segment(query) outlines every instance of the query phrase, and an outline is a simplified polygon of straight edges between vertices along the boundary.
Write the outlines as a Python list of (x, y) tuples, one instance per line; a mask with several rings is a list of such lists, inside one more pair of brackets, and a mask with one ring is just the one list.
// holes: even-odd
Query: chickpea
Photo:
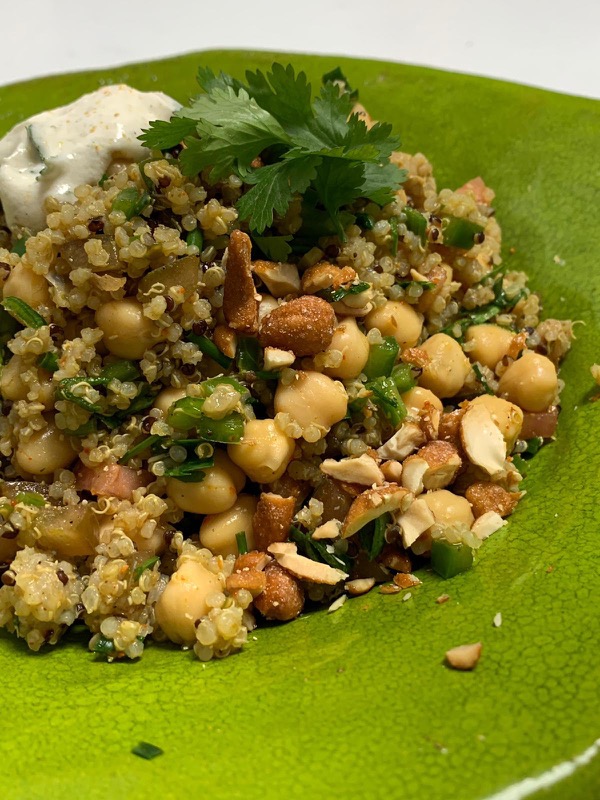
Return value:
[(523, 413), (519, 407), (501, 398), (494, 396), (485, 394), (475, 398), (470, 402), (474, 405), (481, 405), (488, 409), (495, 424), (499, 429), (503, 436), (507, 445), (507, 453), (512, 452), (516, 441), (520, 434), (523, 423)]
[(238, 443), (228, 445), (228, 454), (232, 461), (245, 472), (250, 479), (258, 483), (269, 483), (279, 479), (285, 471), (293, 455), (295, 446), (294, 440), (289, 437), (280, 430), (272, 419), (250, 420), (246, 422), (243, 439)]
[[(0, 392), (5, 400), (15, 401), (26, 399), (29, 391), (29, 387), (22, 378), (23, 372), (29, 369), (20, 356), (13, 355), (8, 362), (3, 368), (0, 375)], [(37, 369), (37, 373), (40, 384), (39, 401), (47, 408), (52, 407), (54, 400), (54, 388), (49, 375), (46, 371)]]
[(148, 348), (155, 344), (161, 337), (159, 329), (153, 321), (144, 316), (142, 304), (131, 297), (107, 302), (96, 311), (96, 323), (103, 333), (103, 341), (105, 345), (112, 354), (125, 359), (141, 359)]
[(73, 446), (70, 438), (57, 428), (53, 423), (49, 423), (47, 427), (35, 433), (28, 439), (19, 442), (16, 450), (15, 457), (18, 467), (26, 473), (39, 476), (53, 474), (55, 470), (68, 467), (76, 457), (77, 451)]
[(366, 329), (378, 328), (383, 336), (393, 336), (402, 349), (415, 346), (421, 334), (422, 328), (422, 316), (410, 305), (403, 301), (394, 301), (388, 300), (384, 305), (371, 311), (365, 318)]
[(347, 317), (340, 322), (334, 331), (333, 338), (328, 350), (337, 350), (342, 352), (342, 363), (336, 367), (330, 367), (324, 370), (326, 375), (344, 380), (350, 380), (358, 377), (366, 365), (369, 354), (369, 343), (367, 337), (362, 333), (353, 317)]
[(295, 379), (290, 385), (284, 385), (280, 382), (275, 393), (274, 406), (276, 413), (286, 413), (305, 430), (314, 426), (320, 429), (325, 433), (332, 425), (341, 420), (346, 415), (348, 398), (343, 384), (317, 372), (311, 371), (298, 371)]
[(463, 523), (470, 528), (474, 521), (474, 517), (472, 512), (470, 503), (463, 497), (456, 495), (445, 489), (440, 489), (421, 495), (429, 507), (437, 523), (448, 525), (459, 523)]
[(531, 351), (525, 351), (521, 357), (515, 361), (506, 369), (499, 382), (499, 393), (510, 401), (515, 403), (525, 411), (536, 412), (545, 411), (554, 401), (558, 387), (558, 381), (556, 369), (551, 360), (544, 356)]
[(239, 491), (243, 488), (245, 481), (245, 475), (238, 467), (233, 464), (224, 452), (215, 450), (214, 459), (214, 466), (206, 470), (204, 479), (199, 482), (185, 482), (172, 478), (167, 478), (167, 495), (184, 511), (199, 514), (215, 514), (228, 510), (235, 502)]
[(231, 508), (219, 514), (209, 515), (205, 517), (201, 525), (199, 535), (202, 546), (208, 548), (213, 554), (225, 556), (239, 554), (236, 538), (236, 533), (245, 532), (249, 551), (254, 549), (253, 518), (258, 501), (256, 497), (249, 495), (240, 495), (237, 500)]
[(458, 342), (448, 335), (441, 333), (437, 333), (425, 341), (421, 346), (430, 359), (423, 369), (419, 382), (422, 387), (430, 390), (440, 398), (447, 398), (455, 396), (461, 389), (471, 369), (470, 363)]
[(497, 325), (489, 324), (482, 324), (469, 327), (466, 332), (465, 340), (472, 346), (466, 352), (472, 362), (478, 362), (492, 370), (494, 370), (499, 361), (507, 354), (514, 337), (514, 333)]
[(406, 392), (402, 395), (402, 399), (407, 409), (408, 413), (412, 416), (417, 416), (424, 408), (426, 404), (431, 405), (439, 414), (443, 413), (443, 405), (440, 399), (431, 391), (422, 387), (416, 386)]
[(206, 600), (209, 595), (222, 590), (219, 578), (208, 570), (198, 559), (183, 557), (155, 606), (156, 621), (168, 638), (174, 643), (191, 646), (196, 640), (195, 622), (207, 614), (209, 610)]
[(162, 390), (155, 399), (153, 407), (160, 410), (165, 418), (172, 404), (186, 396), (186, 390), (181, 388), (179, 389), (170, 387)]
[(24, 264), (20, 263), (13, 267), (3, 286), (3, 297), (15, 296), (21, 299), (33, 308), (37, 308), (43, 305), (49, 305), (51, 299), (50, 296), (49, 285), (45, 277), (36, 273)]

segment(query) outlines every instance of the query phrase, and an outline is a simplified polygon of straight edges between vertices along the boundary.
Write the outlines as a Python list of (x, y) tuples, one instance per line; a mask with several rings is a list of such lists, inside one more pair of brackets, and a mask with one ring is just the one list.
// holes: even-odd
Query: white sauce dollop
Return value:
[(102, 88), (92, 93), (84, 95), (71, 104), (38, 114), (14, 127), (0, 142), (0, 197), (8, 226), (12, 229), (19, 226), (37, 232), (45, 227), (44, 201), (48, 196), (72, 203), (75, 199), (73, 189), (81, 184), (97, 184), (113, 159), (123, 158), (137, 161), (146, 157), (149, 152), (136, 137), (155, 119), (168, 120), (179, 105), (175, 100), (160, 92), (141, 92), (122, 84)]

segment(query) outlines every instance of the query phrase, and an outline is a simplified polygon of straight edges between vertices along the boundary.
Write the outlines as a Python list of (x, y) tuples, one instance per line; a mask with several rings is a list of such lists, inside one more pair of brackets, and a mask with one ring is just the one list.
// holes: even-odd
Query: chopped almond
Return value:
[(335, 539), (340, 536), (341, 528), (341, 522), (335, 519), (331, 519), (319, 526), (312, 532), (311, 538), (316, 540), (331, 539)]
[(381, 587), (380, 592), (382, 594), (397, 594), (401, 591), (400, 587), (393, 583), (391, 584), (385, 584)]
[(493, 420), (490, 411), (482, 405), (469, 404), (461, 420), (460, 427), (461, 440), (465, 451), (470, 461), (484, 470), (491, 476), (496, 476), (505, 471), (505, 462), (507, 454), (507, 446), (504, 438), (500, 430)]
[(481, 540), (484, 540), (502, 528), (507, 523), (499, 514), (494, 511), (489, 511), (480, 516), (473, 524), (471, 528), (472, 532)]
[(266, 347), (264, 350), (264, 369), (268, 371), (277, 371), (292, 365), (296, 359), (294, 353), (290, 351), (272, 347)]
[(288, 621), (298, 616), (302, 611), (304, 604), (304, 590), (298, 581), (278, 564), (274, 563), (267, 566), (265, 570), (266, 586), (264, 590), (254, 601), (254, 607), (267, 619), (282, 621)]
[(452, 483), (458, 471), (462, 465), (462, 461), (455, 447), (447, 441), (432, 441), (424, 446), (414, 455), (408, 456), (403, 463), (402, 485), (415, 494), (419, 494), (424, 490), (442, 489)]
[(458, 646), (447, 651), (445, 655), (448, 665), (455, 669), (466, 671), (471, 670), (475, 668), (480, 658), (482, 650), (482, 644), (480, 642), (472, 644)]
[(345, 584), (346, 591), (352, 596), (358, 596), (369, 592), (375, 584), (375, 579), (371, 577), (372, 578), (363, 578), (351, 580)]
[(404, 422), (398, 431), (386, 442), (377, 450), (378, 456), (387, 459), (393, 459), (401, 461), (418, 447), (425, 442), (425, 436), (420, 426), (413, 422)]
[(439, 425), (438, 434), (439, 439), (449, 442), (459, 449), (463, 449), (460, 437), (460, 424), (465, 412), (465, 408), (458, 408), (451, 412), (442, 414)]
[(429, 530), (435, 522), (435, 518), (433, 514), (425, 500), (421, 498), (417, 498), (412, 503), (407, 510), (400, 514), (395, 515), (395, 520), (401, 529), (402, 533), (403, 544), (405, 548), (411, 547), (425, 531)]
[(395, 484), (385, 484), (381, 486), (363, 491), (353, 502), (346, 516), (342, 529), (343, 539), (351, 536), (371, 521), (385, 513), (400, 510), (405, 510), (411, 503), (413, 496), (405, 489)]
[(230, 235), (223, 294), (223, 310), (226, 320), (234, 331), (250, 335), (256, 334), (258, 330), (258, 300), (252, 276), (251, 259), (251, 241), (248, 235), (238, 230), (234, 230)]
[(226, 589), (231, 593), (243, 589), (249, 590), (254, 598), (266, 588), (266, 577), (263, 571), (272, 560), (270, 556), (263, 552), (257, 551), (253, 551), (238, 556), (235, 562), (233, 572), (226, 580)]
[(394, 583), (402, 589), (405, 589), (415, 587), (422, 583), (416, 576), (411, 574), (397, 573), (393, 579)]
[(300, 294), (300, 278), (297, 266), (293, 264), (258, 260), (253, 263), (254, 271), (266, 286), (272, 296), (279, 298), (291, 294)]
[(521, 496), (520, 493), (514, 493), (506, 491), (502, 486), (491, 482), (479, 482), (471, 484), (466, 490), (465, 497), (471, 503), (474, 516), (477, 518), (488, 512), (493, 511), (503, 517), (510, 515), (518, 503)]
[(357, 275), (356, 271), (350, 267), (345, 267), (341, 268), (328, 262), (320, 262), (309, 268), (303, 273), (301, 284), (302, 291), (306, 294), (314, 294), (328, 288), (338, 289), (343, 285), (352, 283), (356, 279)]
[(410, 573), (412, 569), (411, 561), (409, 556), (406, 552), (399, 550), (397, 546), (393, 544), (386, 544), (379, 558), (379, 562), (384, 566), (396, 572)]
[(335, 585), (348, 577), (347, 573), (323, 563), (314, 561), (298, 554), (296, 546), (292, 544), (290, 548), (282, 549), (283, 545), (280, 543), (271, 545), (268, 549), (275, 557), (279, 565), (297, 578), (318, 584)]
[(260, 344), (264, 347), (273, 347), (293, 352), (297, 356), (307, 356), (314, 355), (327, 349), (331, 343), (336, 323), (335, 314), (330, 304), (320, 298), (310, 295), (304, 295), (281, 305), (263, 319), (259, 336)]
[(320, 466), (321, 471), (330, 476), (340, 481), (371, 486), (383, 484), (385, 480), (382, 472), (374, 459), (366, 454), (356, 457), (344, 458), (338, 461), (331, 459), (325, 459)]
[(406, 363), (419, 368), (425, 367), (431, 360), (429, 355), (423, 350), (417, 347), (413, 347), (404, 349), (401, 354), (401, 360)]
[(272, 544), (276, 542), (285, 542), (288, 537), (295, 510), (295, 501), (293, 497), (285, 497), (269, 492), (262, 492), (253, 517), (253, 529), (255, 546), (259, 550), (265, 550)]
[(212, 337), (215, 344), (223, 354), (230, 358), (235, 358), (237, 347), (237, 337), (235, 331), (226, 325), (217, 325), (214, 330)]
[(400, 483), (402, 474), (402, 464), (396, 460), (388, 460), (381, 464), (380, 467), (386, 481), (391, 482)]

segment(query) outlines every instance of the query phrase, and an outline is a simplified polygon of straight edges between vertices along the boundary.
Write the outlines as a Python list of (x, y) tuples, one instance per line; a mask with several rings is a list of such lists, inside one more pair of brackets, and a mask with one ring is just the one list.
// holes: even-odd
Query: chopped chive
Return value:
[(297, 545), (301, 553), (312, 560), (325, 563), (334, 568), (343, 570), (348, 572), (350, 563), (348, 559), (336, 554), (330, 552), (324, 543), (314, 539), (307, 533), (305, 533), (295, 526), (290, 526), (289, 539)]
[(226, 370), (230, 368), (233, 362), (233, 360), (223, 354), (217, 347), (212, 340), (205, 336), (199, 336), (189, 331), (186, 335), (187, 341), (191, 342), (196, 345), (203, 354), (211, 358), (222, 367)]
[(481, 369), (478, 364), (473, 364), (473, 370), (476, 376), (478, 381), (481, 385), (485, 393), (489, 395), (494, 395), (494, 392), (489, 385), (483, 374)]
[(146, 742), (142, 741), (132, 748), (131, 753), (146, 760), (151, 760), (163, 754), (164, 752), (161, 748)]
[(2, 305), (7, 312), (22, 325), (30, 328), (37, 329), (47, 325), (46, 320), (25, 302), (19, 298), (13, 296), (9, 296), (2, 301)]
[(398, 217), (391, 217), (389, 220), (391, 231), (391, 236), (390, 249), (392, 256), (396, 257), (398, 250), (399, 238), (398, 221)]
[(46, 504), (45, 498), (39, 493), (30, 491), (16, 493), (15, 502), (33, 506), (41, 508), (45, 506)]
[(141, 194), (138, 189), (134, 187), (127, 187), (120, 191), (113, 202), (111, 211), (122, 212), (128, 220), (135, 216), (140, 215), (143, 210), (151, 203), (151, 196), (145, 192)]
[(405, 290), (413, 286), (420, 286), (425, 291), (435, 288), (436, 284), (434, 282), (428, 281), (408, 280), (410, 281), (397, 281), (396, 284)]
[(107, 383), (114, 379), (116, 379), (122, 382), (128, 381), (132, 381), (140, 377), (140, 371), (138, 367), (133, 361), (127, 360), (118, 360), (104, 367), (100, 373), (99, 377)]
[(214, 457), (204, 459), (191, 459), (179, 464), (166, 468), (163, 474), (167, 477), (175, 478), (183, 482), (201, 482), (205, 477), (205, 471), (214, 465)]
[(128, 463), (130, 460), (159, 442), (166, 438), (158, 435), (151, 435), (134, 445), (119, 459), (119, 463), (124, 465)]
[(369, 552), (369, 558), (372, 562), (380, 555), (385, 544), (385, 535), (388, 524), (391, 522), (391, 515), (387, 512), (375, 519), (373, 536)]
[(137, 566), (133, 573), (133, 578), (137, 582), (145, 571), (152, 568), (159, 560), (159, 556), (155, 555), (147, 559)]
[(54, 372), (58, 370), (59, 366), (58, 356), (52, 352), (47, 352), (40, 356), (37, 362), (40, 367), (50, 372)]
[(348, 296), (362, 293), (370, 288), (370, 284), (367, 282), (359, 282), (359, 283), (351, 285), (347, 287), (341, 287), (337, 289), (326, 289), (319, 292), (319, 295), (324, 299), (331, 303), (339, 302)]
[(248, 553), (248, 546), (246, 534), (244, 531), (236, 533), (236, 541), (239, 555)]

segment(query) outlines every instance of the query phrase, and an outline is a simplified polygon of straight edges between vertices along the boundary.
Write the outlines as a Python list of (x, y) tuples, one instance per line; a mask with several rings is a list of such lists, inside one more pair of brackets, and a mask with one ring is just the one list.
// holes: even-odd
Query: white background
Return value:
[(171, 0), (4, 0), (2, 11), (2, 44), (0, 50), (0, 83), (8, 83), (38, 75), (106, 66), (209, 48), (269, 49), (364, 56), (425, 65), (507, 79), (571, 93), (600, 97), (600, 0), (388, 0)]

